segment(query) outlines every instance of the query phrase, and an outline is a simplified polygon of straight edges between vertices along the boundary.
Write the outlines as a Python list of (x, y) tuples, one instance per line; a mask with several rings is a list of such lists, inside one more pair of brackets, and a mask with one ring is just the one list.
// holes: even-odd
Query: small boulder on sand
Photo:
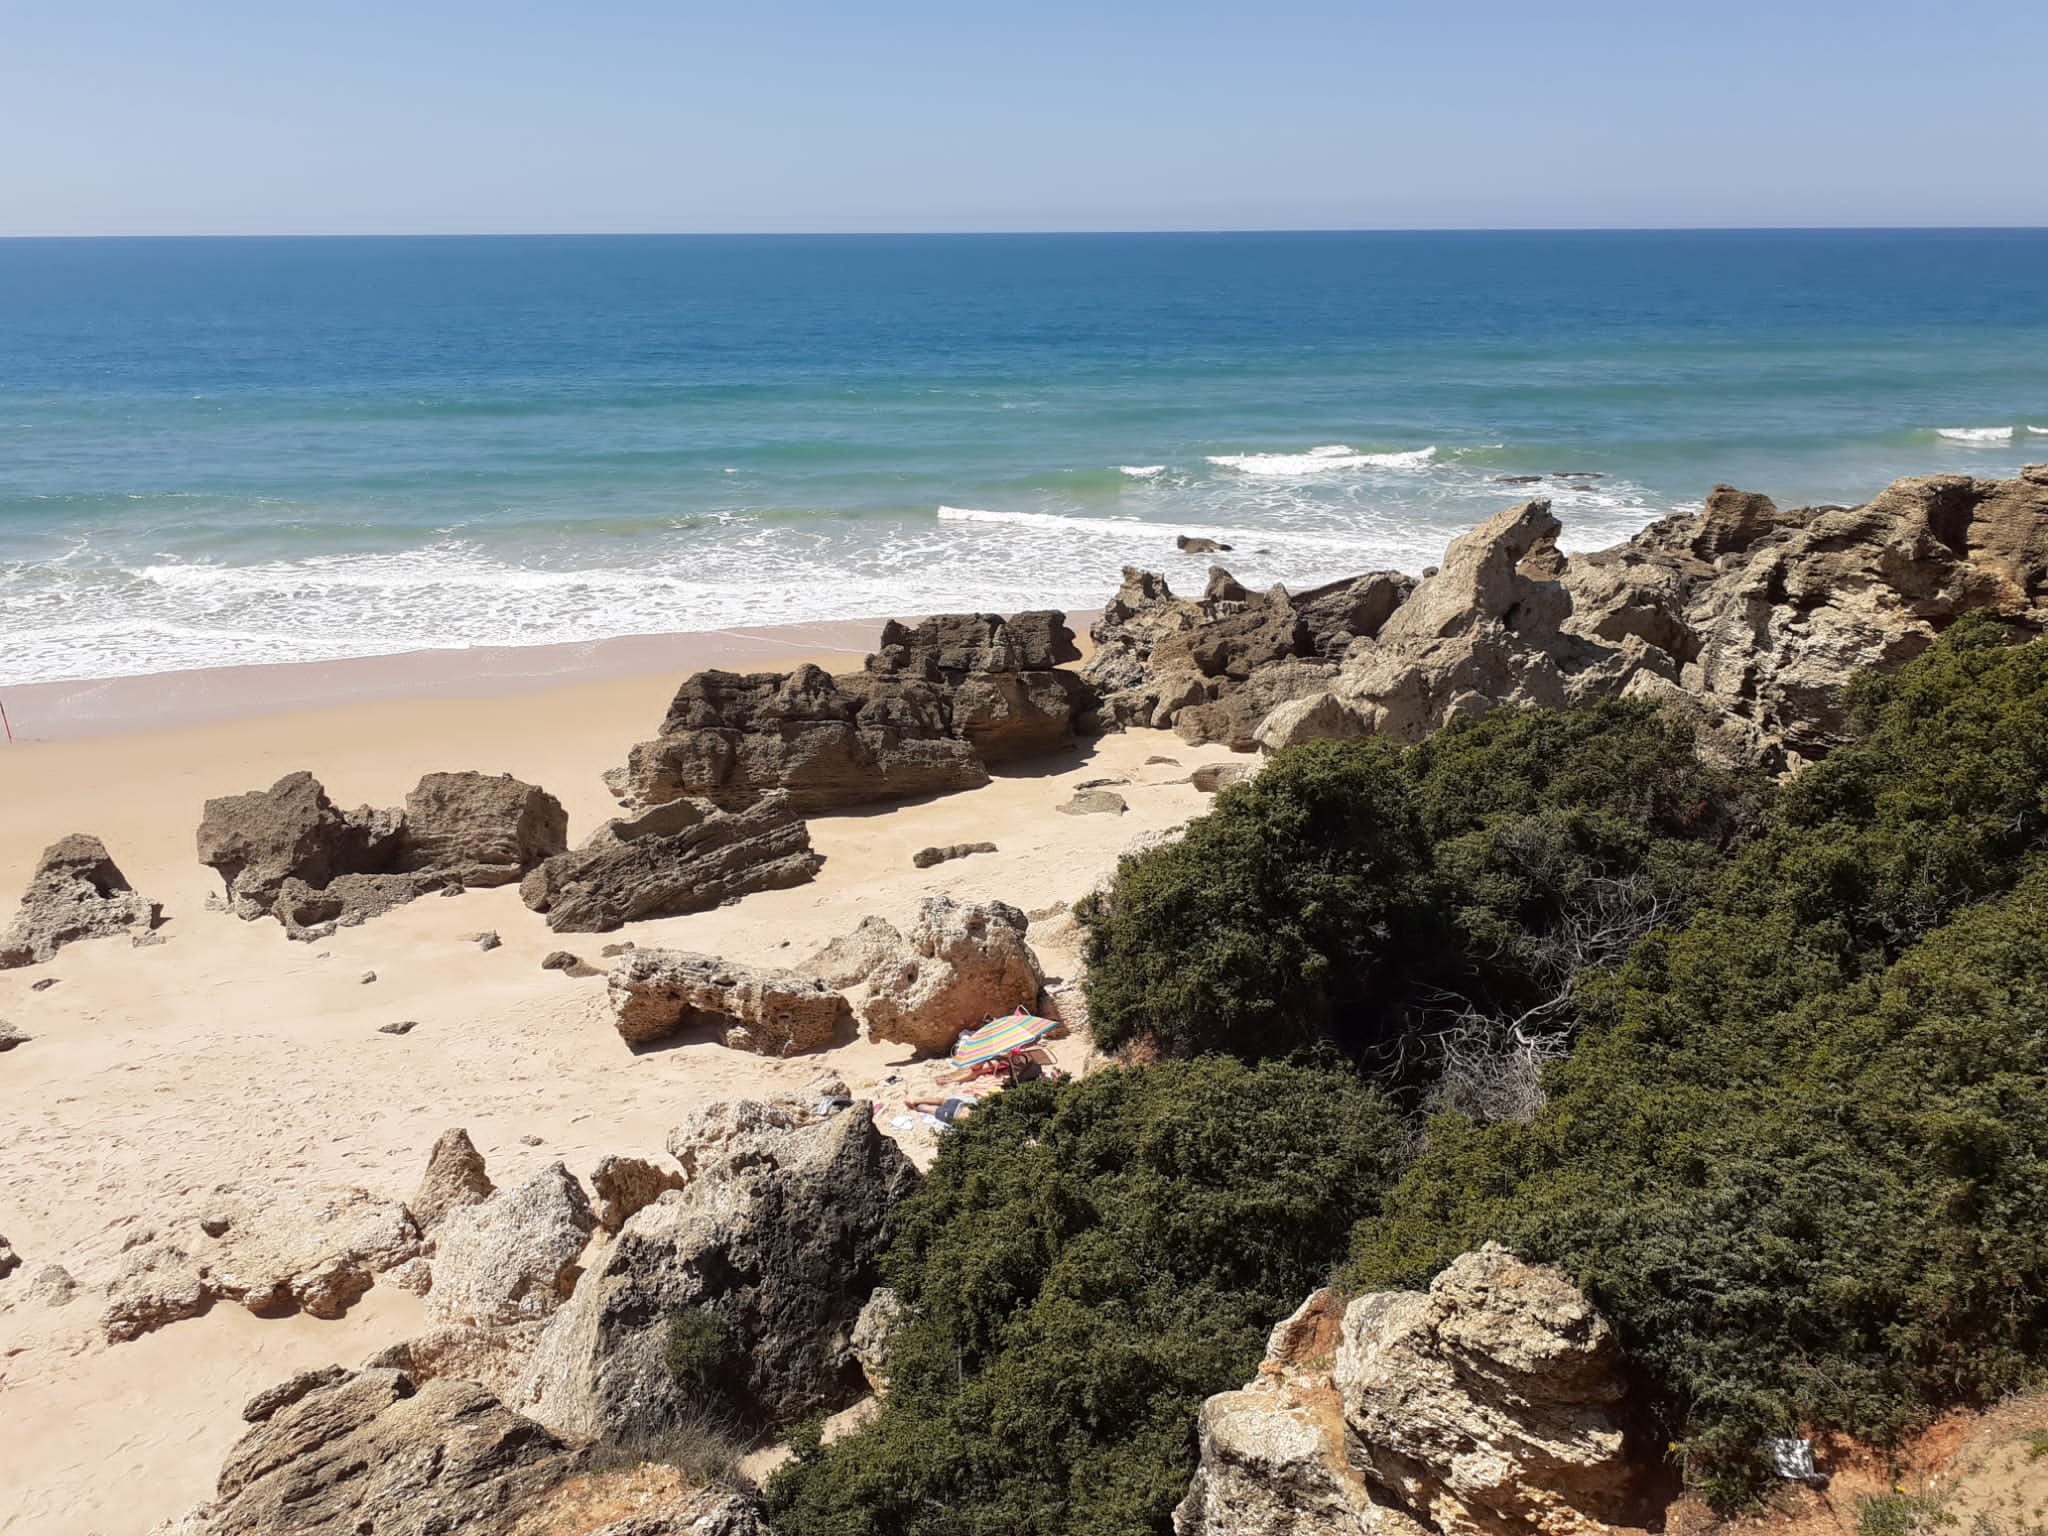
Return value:
[(30, 1041), (33, 1037), (23, 1031), (19, 1027), (4, 1019), (0, 1019), (0, 1054)]
[(1124, 814), (1129, 806), (1122, 796), (1103, 788), (1078, 789), (1068, 800), (1055, 808), (1061, 813), (1075, 816), (1093, 814)]
[(853, 1012), (844, 996), (819, 981), (791, 971), (732, 964), (716, 957), (663, 950), (637, 950), (614, 961), (607, 987), (616, 1026), (622, 1038), (637, 1045), (691, 1029), (713, 1031), (730, 1048), (780, 1056), (829, 1048), (853, 1032)]
[(912, 860), (914, 867), (921, 869), (930, 868), (942, 863), (981, 853), (993, 853), (999, 851), (993, 842), (982, 841), (978, 842), (926, 847), (913, 855)]
[(941, 895), (925, 899), (907, 937), (881, 918), (869, 917), (855, 931), (801, 964), (799, 969), (833, 987), (857, 987), (856, 1007), (871, 1040), (909, 1045), (921, 1055), (948, 1054), (962, 1031), (1037, 1003), (1044, 976), (1024, 936), (1030, 923), (1022, 912), (1001, 902), (959, 903)]
[(34, 871), (13, 922), (0, 936), (0, 970), (48, 962), (62, 946), (81, 940), (151, 930), (161, 921), (161, 905), (136, 893), (97, 837), (75, 833), (46, 848)]

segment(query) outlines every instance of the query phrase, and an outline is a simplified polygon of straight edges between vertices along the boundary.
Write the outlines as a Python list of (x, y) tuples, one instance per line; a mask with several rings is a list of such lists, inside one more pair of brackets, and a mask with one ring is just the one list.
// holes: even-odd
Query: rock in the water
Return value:
[(1044, 975), (1025, 937), (1029, 922), (1019, 910), (999, 902), (961, 904), (939, 895), (925, 899), (907, 937), (879, 918), (867, 918), (855, 932), (802, 963), (798, 969), (834, 987), (860, 987), (854, 1004), (871, 1040), (907, 1044), (924, 1056), (950, 1053), (960, 1033), (993, 1018), (1036, 1006)]
[(0, 1019), (0, 1054), (30, 1041), (34, 1038), (7, 1020)]
[(1178, 1536), (1251, 1536), (1286, 1530), (1320, 1536), (1376, 1530), (1394, 1536), (1596, 1536), (1617, 1523), (1638, 1523), (1637, 1488), (1616, 1415), (1626, 1391), (1620, 1354), (1599, 1312), (1554, 1269), (1525, 1264), (1494, 1244), (1456, 1260), (1424, 1293), (1380, 1293), (1343, 1305), (1334, 1292), (1321, 1291), (1276, 1330), (1258, 1377), (1244, 1390), (1211, 1398), (1201, 1414), (1199, 1471), (1174, 1521)]
[(525, 878), (520, 893), (527, 906), (544, 914), (555, 932), (607, 932), (634, 920), (680, 915), (709, 909), (749, 893), (801, 884), (813, 878), (822, 861), (811, 850), (808, 828), (785, 793), (765, 794), (744, 810), (727, 813), (704, 801), (672, 800), (642, 814), (608, 822), (579, 848), (548, 860)]
[(427, 774), (399, 809), (340, 811), (311, 774), (299, 771), (265, 790), (208, 800), (198, 832), (198, 858), (222, 876), (228, 907), (245, 920), (274, 915), (293, 937), (313, 938), (356, 923), (431, 891), (511, 883), (566, 847), (566, 814), (554, 796), (513, 778), (468, 772)]
[(110, 1290), (102, 1325), (110, 1342), (126, 1341), (185, 1317), (197, 1316), (218, 1300), (233, 1300), (260, 1317), (300, 1310), (318, 1318), (337, 1318), (373, 1284), (374, 1276), (414, 1257), (421, 1250), (422, 1233), (405, 1207), (354, 1188), (302, 1191), (222, 1186), (212, 1198), (205, 1227), (219, 1237), (153, 1238), (130, 1249)]
[(634, 1213), (656, 1201), (668, 1190), (683, 1188), (688, 1177), (678, 1169), (664, 1167), (650, 1159), (606, 1154), (592, 1173), (591, 1182), (597, 1197), (596, 1218), (599, 1228), (608, 1233), (617, 1233)]
[(880, 1286), (862, 1308), (851, 1335), (850, 1346), (872, 1391), (878, 1396), (886, 1395), (888, 1380), (888, 1359), (891, 1338), (905, 1320), (906, 1310), (894, 1288)]
[(1108, 789), (1077, 789), (1069, 799), (1055, 808), (1061, 813), (1070, 815), (1105, 814), (1123, 815), (1128, 809), (1128, 804), (1121, 796)]
[(435, 1232), (434, 1282), (426, 1300), (427, 1315), (435, 1322), (477, 1326), (506, 1325), (543, 1318), (553, 1313), (574, 1289), (580, 1271), (576, 1265), (596, 1222), (580, 1182), (558, 1161), (521, 1186), (498, 1192), (481, 1203), (457, 1206), (446, 1213)]
[(931, 846), (920, 850), (912, 856), (913, 866), (920, 869), (930, 868), (942, 863), (981, 853), (993, 853), (999, 851), (993, 842), (979, 842)]
[(1076, 719), (1087, 711), (1091, 692), (1078, 676), (1061, 668), (1080, 655), (1061, 614), (1041, 612), (1015, 615), (941, 615), (912, 627), (890, 622), (862, 672), (835, 678), (810, 665), (786, 674), (709, 671), (692, 675), (680, 688), (656, 738), (635, 746), (625, 767), (606, 776), (619, 798), (638, 807), (695, 797), (732, 810), (750, 806), (770, 791), (782, 790), (799, 813), (978, 786), (986, 782), (988, 763), (1055, 749), (1071, 741)]
[(644, 1043), (684, 1031), (713, 1031), (728, 1047), (779, 1056), (829, 1048), (853, 1032), (853, 1010), (842, 994), (809, 977), (791, 971), (733, 965), (718, 958), (664, 950), (639, 950), (615, 960), (607, 984), (618, 1032), (629, 1042)]
[(161, 918), (161, 905), (136, 894), (97, 837), (75, 833), (48, 847), (39, 860), (12, 924), (0, 936), (0, 970), (48, 962), (62, 946), (81, 940), (154, 929)]
[(475, 1383), (442, 1377), (417, 1386), (401, 1371), (382, 1369), (347, 1373), (272, 1411), (228, 1452), (212, 1499), (171, 1527), (183, 1536), (351, 1536), (371, 1531), (399, 1536), (433, 1536), (460, 1531), (467, 1536), (507, 1536), (523, 1510), (574, 1466), (570, 1449), (540, 1426), (519, 1416)]
[(665, 1361), (670, 1316), (682, 1308), (701, 1309), (718, 1318), (737, 1350), (722, 1372), (717, 1395), (753, 1424), (778, 1424), (848, 1405), (865, 1390), (847, 1341), (863, 1303), (873, 1291), (896, 1204), (914, 1187), (918, 1175), (896, 1145), (877, 1131), (867, 1108), (858, 1107), (811, 1126), (757, 1139), (744, 1163), (733, 1162), (633, 1214), (547, 1328), (514, 1400), (520, 1407), (560, 1433), (618, 1439), (650, 1436), (704, 1403), (705, 1388), (681, 1383)]
[(73, 1299), (77, 1290), (76, 1282), (67, 1270), (61, 1266), (52, 1264), (42, 1267), (27, 1283), (27, 1295), (30, 1300), (49, 1308), (62, 1308)]
[(431, 1234), (449, 1213), (458, 1208), (483, 1203), (495, 1193), (495, 1187), (487, 1173), (485, 1160), (463, 1127), (443, 1131), (431, 1150), (428, 1165), (420, 1184), (407, 1206), (421, 1231)]

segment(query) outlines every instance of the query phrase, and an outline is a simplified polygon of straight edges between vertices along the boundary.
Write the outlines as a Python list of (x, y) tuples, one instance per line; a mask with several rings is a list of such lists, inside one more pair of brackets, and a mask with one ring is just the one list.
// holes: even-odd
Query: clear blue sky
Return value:
[(1438, 0), (1269, 0), (1264, 5), (1155, 0), (866, 0), (595, 0), (578, 5), (528, 0), (0, 0), (0, 234), (514, 231), (709, 231), (1955, 224), (2048, 224), (2048, 0)]

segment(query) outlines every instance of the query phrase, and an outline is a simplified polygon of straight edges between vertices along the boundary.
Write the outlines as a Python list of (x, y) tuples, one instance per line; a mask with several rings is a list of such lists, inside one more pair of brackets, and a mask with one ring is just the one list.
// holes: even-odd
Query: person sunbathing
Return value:
[(1002, 1091), (1008, 1083), (986, 1078), (979, 1081), (963, 1083), (941, 1096), (905, 1098), (904, 1105), (910, 1110), (932, 1114), (944, 1124), (955, 1124), (968, 1115), (979, 1101)]

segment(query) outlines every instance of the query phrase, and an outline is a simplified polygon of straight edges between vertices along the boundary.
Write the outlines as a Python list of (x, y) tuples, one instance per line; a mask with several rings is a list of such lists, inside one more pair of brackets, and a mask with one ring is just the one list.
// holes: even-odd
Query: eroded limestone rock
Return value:
[(844, 995), (816, 980), (792, 971), (736, 965), (713, 957), (666, 950), (637, 950), (614, 961), (607, 986), (616, 1026), (624, 1040), (638, 1044), (697, 1029), (713, 1032), (730, 1048), (780, 1056), (829, 1048), (853, 1033), (853, 1012)]
[[(11, 924), (0, 935), (0, 970), (48, 962), (63, 946), (81, 940), (151, 932), (161, 919), (161, 905), (136, 893), (97, 837), (74, 833), (49, 846), (41, 856)], [(19, 1042), (10, 1038), (0, 1049)]]

